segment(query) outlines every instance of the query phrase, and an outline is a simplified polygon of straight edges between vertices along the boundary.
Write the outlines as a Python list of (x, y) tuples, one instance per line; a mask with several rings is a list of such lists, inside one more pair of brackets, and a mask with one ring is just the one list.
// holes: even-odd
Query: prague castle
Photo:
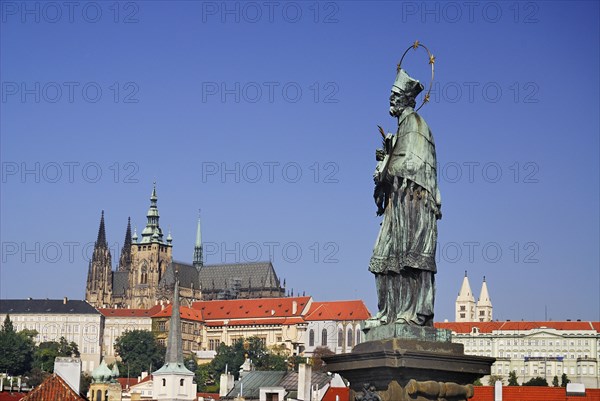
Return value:
[(86, 288), (86, 301), (97, 308), (126, 308), (145, 309), (173, 298), (176, 271), (179, 277), (180, 295), (183, 304), (191, 306), (192, 302), (200, 300), (281, 297), (285, 296), (285, 291), (271, 263), (267, 262), (204, 265), (203, 258), (200, 219), (197, 224), (197, 231), (192, 264), (174, 261), (172, 256), (173, 242), (170, 232), (165, 239), (159, 224), (158, 202), (155, 185), (150, 198), (150, 205), (147, 215), (147, 223), (139, 238), (137, 233), (131, 234), (131, 224), (128, 220), (124, 243), (116, 270), (112, 270), (112, 258), (106, 237), (104, 211), (102, 214), (92, 257), (88, 269)]

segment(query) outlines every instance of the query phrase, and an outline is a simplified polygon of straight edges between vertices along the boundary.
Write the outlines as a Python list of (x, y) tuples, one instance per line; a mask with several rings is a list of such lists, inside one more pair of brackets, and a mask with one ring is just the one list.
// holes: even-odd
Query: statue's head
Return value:
[(402, 69), (399, 69), (394, 83), (392, 89), (390, 99), (390, 113), (392, 116), (399, 117), (403, 110), (407, 107), (415, 108), (416, 104), (416, 98), (420, 92), (425, 88), (419, 81), (412, 78)]

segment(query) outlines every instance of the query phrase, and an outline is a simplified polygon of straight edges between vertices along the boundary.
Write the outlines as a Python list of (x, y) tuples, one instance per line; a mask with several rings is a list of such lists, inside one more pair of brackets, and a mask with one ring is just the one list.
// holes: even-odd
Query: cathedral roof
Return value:
[(279, 288), (280, 284), (271, 262), (258, 262), (254, 263), (237, 263), (227, 264), (205, 265), (199, 270), (199, 277), (203, 292), (214, 289), (218, 289), (231, 288), (233, 280), (239, 280), (242, 288)]
[(159, 288), (164, 286), (171, 287), (175, 285), (175, 269), (178, 273), (179, 283), (180, 287), (187, 288), (192, 288), (199, 289), (200, 287), (198, 271), (194, 266), (179, 262), (173, 261), (167, 268), (159, 284)]

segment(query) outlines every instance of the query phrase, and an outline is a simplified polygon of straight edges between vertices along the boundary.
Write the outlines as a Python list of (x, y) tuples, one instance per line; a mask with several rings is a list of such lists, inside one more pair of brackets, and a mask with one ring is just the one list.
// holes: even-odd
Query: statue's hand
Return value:
[(376, 213), (378, 217), (384, 214), (385, 209), (389, 195), (389, 185), (384, 182), (380, 182), (376, 184), (374, 192), (374, 197), (375, 203), (377, 207), (377, 211)]
[(379, 161), (383, 161), (385, 157), (386, 154), (384, 149), (376, 149), (376, 160)]

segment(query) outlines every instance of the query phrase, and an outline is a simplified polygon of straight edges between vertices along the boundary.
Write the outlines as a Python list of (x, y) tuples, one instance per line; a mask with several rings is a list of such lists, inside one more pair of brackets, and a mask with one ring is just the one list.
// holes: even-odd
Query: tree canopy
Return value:
[(143, 371), (151, 371), (159, 368), (163, 365), (166, 351), (164, 346), (160, 344), (152, 332), (145, 330), (131, 330), (118, 337), (115, 343), (115, 351), (120, 357), (122, 361), (119, 366), (120, 376), (127, 377), (128, 373), (130, 377), (140, 376)]
[(34, 331), (29, 331), (15, 332), (14, 328), (9, 315), (7, 315), (0, 331), (0, 372), (7, 372), (12, 375), (23, 375), (31, 369), (35, 346), (33, 337), (38, 334)]
[(523, 386), (548, 386), (548, 383), (546, 379), (541, 377), (534, 377), (528, 381), (523, 383)]
[(519, 386), (519, 385), (516, 372), (515, 370), (509, 372), (508, 382), (508, 386)]

